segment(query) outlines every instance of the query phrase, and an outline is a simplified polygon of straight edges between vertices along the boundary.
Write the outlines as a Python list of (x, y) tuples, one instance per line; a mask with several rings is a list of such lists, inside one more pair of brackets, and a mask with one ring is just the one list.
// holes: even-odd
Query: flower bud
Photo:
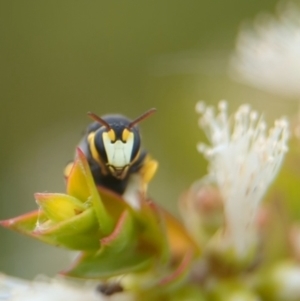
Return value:
[(294, 262), (290, 261), (285, 261), (273, 267), (260, 275), (260, 281), (258, 286), (258, 290), (261, 295), (265, 300), (272, 301), (296, 301), (300, 300), (300, 266)]
[(241, 283), (237, 281), (225, 281), (219, 282), (212, 286), (209, 290), (210, 290), (209, 295), (210, 296), (209, 300), (218, 301), (259, 301), (260, 299), (255, 293)]
[(224, 221), (223, 214), (222, 202), (220, 194), (217, 188), (201, 180), (194, 183), (181, 197), (179, 207), (182, 216), (186, 227), (200, 246), (201, 245), (205, 244), (210, 237), (221, 227)]

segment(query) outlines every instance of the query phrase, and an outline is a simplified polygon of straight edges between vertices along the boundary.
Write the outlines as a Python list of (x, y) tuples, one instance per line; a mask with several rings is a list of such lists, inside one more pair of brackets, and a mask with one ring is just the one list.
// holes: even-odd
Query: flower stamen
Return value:
[(259, 116), (257, 112), (252, 110), (249, 105), (242, 105), (232, 117), (228, 119), (227, 104), (225, 101), (221, 101), (218, 106), (218, 112), (215, 113), (214, 108), (205, 106), (202, 102), (196, 106), (197, 112), (201, 114), (199, 121), (199, 125), (204, 131), (209, 141), (210, 146), (200, 142), (197, 146), (198, 151), (204, 155), (209, 162), (209, 178), (217, 184), (223, 199), (225, 219), (226, 220), (225, 231), (229, 244), (232, 245), (239, 254), (243, 254), (253, 241), (254, 221), (258, 207), (266, 191), (270, 184), (274, 179), (282, 163), (284, 156), (288, 149), (287, 145), (288, 137), (288, 123), (286, 119), (282, 118), (276, 121), (273, 128), (267, 133), (267, 126), (262, 116)]

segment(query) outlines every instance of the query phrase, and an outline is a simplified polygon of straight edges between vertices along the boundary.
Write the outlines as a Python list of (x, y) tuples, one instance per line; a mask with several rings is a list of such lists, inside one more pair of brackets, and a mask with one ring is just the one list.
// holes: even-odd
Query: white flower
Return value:
[(80, 301), (99, 301), (112, 300), (128, 301), (134, 299), (129, 294), (123, 293), (119, 293), (108, 297), (103, 295), (96, 290), (95, 283), (78, 283), (65, 280), (59, 278), (51, 279), (45, 278), (31, 282), (0, 274), (0, 300), (7, 301)]
[(231, 61), (231, 65), (230, 74), (237, 80), (253, 86), (260, 89), (285, 96), (299, 98), (300, 93), (300, 10), (295, 4), (290, 3), (284, 7), (278, 7), (278, 13), (276, 17), (271, 15), (261, 15), (257, 17), (254, 23), (242, 28), (239, 34), (237, 41), (236, 51)]
[[(297, 301), (300, 300), (300, 265), (296, 262), (286, 260), (276, 264), (270, 268), (267, 272), (261, 275), (262, 279), (261, 286), (261, 290), (263, 290), (268, 293), (272, 300)], [(271, 297), (270, 294), (273, 296)]]
[(198, 144), (198, 150), (209, 160), (209, 176), (210, 180), (214, 181), (219, 189), (223, 199), (224, 204), (225, 226), (225, 235), (228, 246), (232, 246), (240, 256), (243, 256), (249, 247), (253, 245), (255, 238), (255, 229), (254, 220), (260, 203), (264, 194), (276, 175), (280, 167), (287, 149), (288, 131), (288, 122), (283, 118), (276, 121), (274, 127), (267, 132), (267, 127), (262, 117), (256, 112), (251, 110), (249, 105), (242, 105), (232, 117), (228, 118), (227, 109), (227, 104), (224, 100), (219, 103), (219, 112), (216, 114), (213, 107), (206, 107), (203, 102), (199, 102), (196, 107), (197, 112), (201, 115), (199, 122), (200, 127), (203, 129), (210, 143), (209, 146), (202, 143)]

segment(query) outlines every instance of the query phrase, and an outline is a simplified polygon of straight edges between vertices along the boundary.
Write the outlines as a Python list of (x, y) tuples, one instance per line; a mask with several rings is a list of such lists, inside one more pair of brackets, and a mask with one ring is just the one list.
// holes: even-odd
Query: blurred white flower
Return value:
[(124, 301), (133, 300), (131, 295), (123, 293), (117, 294), (107, 297), (97, 291), (95, 283), (90, 285), (88, 284), (81, 284), (64, 280), (59, 278), (53, 279), (48, 279), (46, 278), (30, 282), (28, 281), (0, 274), (0, 300), (3, 301), (69, 301), (101, 301), (108, 300), (112, 301), (115, 300)]
[(300, 300), (300, 267), (298, 263), (293, 261), (286, 260), (276, 264), (268, 270), (265, 271), (261, 276), (261, 282), (258, 289), (264, 294), (263, 299), (270, 300), (296, 301)]
[(300, 267), (296, 265), (293, 263), (287, 263), (285, 264), (283, 263), (276, 268), (273, 276), (275, 281), (277, 281), (277, 285), (275, 286), (278, 290), (278, 294), (281, 300), (299, 300), (300, 296)]
[(246, 256), (247, 251), (256, 242), (255, 221), (257, 210), (264, 194), (276, 175), (280, 167), (287, 149), (288, 131), (288, 123), (286, 119), (282, 118), (276, 121), (274, 127), (270, 129), (268, 133), (266, 124), (261, 116), (247, 105), (242, 105), (233, 116), (229, 118), (227, 112), (227, 104), (224, 100), (219, 105), (219, 111), (216, 115), (213, 107), (206, 107), (202, 101), (197, 104), (196, 109), (201, 116), (199, 120), (199, 125), (204, 131), (211, 145), (200, 143), (198, 147), (199, 152), (203, 153), (209, 162), (209, 171), (208, 178), (216, 184), (220, 191), (223, 201), (225, 220), (225, 229), (224, 233), (225, 241), (224, 247), (232, 247), (240, 257)]
[(300, 10), (294, 3), (289, 3), (284, 5), (278, 6), (278, 11), (277, 16), (267, 15), (259, 15), (252, 24), (248, 24), (241, 29), (238, 36), (235, 54), (233, 55), (230, 66), (230, 74), (235, 80), (240, 81), (260, 89), (284, 96), (300, 98)]

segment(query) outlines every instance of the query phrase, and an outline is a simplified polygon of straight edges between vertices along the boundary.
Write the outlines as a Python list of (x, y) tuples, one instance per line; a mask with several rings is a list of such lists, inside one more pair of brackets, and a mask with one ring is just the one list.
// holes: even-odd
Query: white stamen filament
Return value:
[(205, 133), (209, 141), (210, 145), (206, 145), (200, 142), (197, 147), (199, 152), (203, 153), (209, 162), (209, 175), (216, 183), (220, 190), (224, 203), (224, 211), (226, 223), (225, 233), (229, 243), (235, 248), (238, 254), (242, 255), (253, 241), (253, 232), (255, 232), (254, 221), (259, 204), (268, 187), (275, 177), (280, 167), (287, 149), (288, 131), (288, 122), (283, 118), (276, 121), (274, 126), (267, 135), (267, 127), (262, 117), (259, 117), (257, 112), (251, 110), (250, 106), (246, 105), (242, 105), (232, 118), (228, 118), (227, 107), (227, 103), (223, 101), (219, 103), (219, 111), (216, 116), (212, 107), (207, 107), (201, 102), (202, 111), (199, 124)]

